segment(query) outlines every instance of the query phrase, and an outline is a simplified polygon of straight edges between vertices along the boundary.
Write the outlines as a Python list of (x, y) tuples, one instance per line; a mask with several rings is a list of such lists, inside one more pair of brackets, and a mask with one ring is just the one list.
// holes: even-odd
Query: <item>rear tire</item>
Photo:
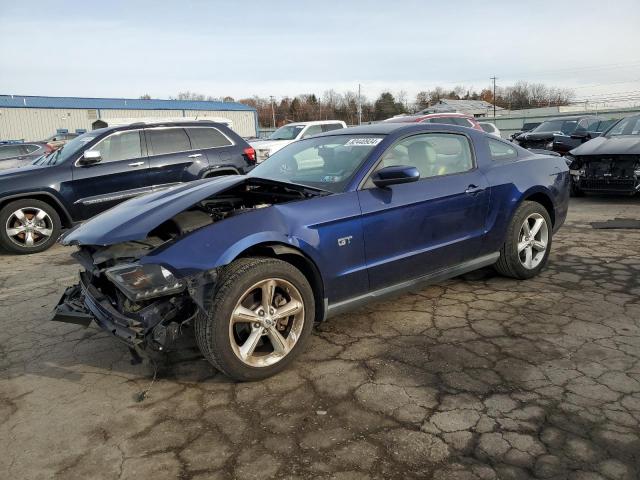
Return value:
[(540, 203), (529, 201), (524, 201), (515, 212), (508, 228), (505, 242), (500, 251), (500, 256), (494, 267), (497, 272), (505, 276), (518, 279), (528, 279), (534, 277), (546, 266), (552, 243), (552, 224), (547, 210)]
[(302, 351), (312, 331), (315, 313), (314, 296), (310, 285), (305, 276), (291, 264), (278, 259), (262, 257), (238, 259), (225, 268), (218, 279), (209, 311), (205, 313), (199, 312), (195, 320), (195, 333), (198, 346), (207, 360), (225, 375), (237, 381), (254, 381), (269, 377), (283, 370)]
[(33, 199), (20, 199), (9, 203), (0, 210), (0, 246), (11, 253), (20, 254), (27, 254), (36, 253), (49, 249), (57, 240), (61, 231), (61, 222), (57, 211), (50, 205), (42, 201)]

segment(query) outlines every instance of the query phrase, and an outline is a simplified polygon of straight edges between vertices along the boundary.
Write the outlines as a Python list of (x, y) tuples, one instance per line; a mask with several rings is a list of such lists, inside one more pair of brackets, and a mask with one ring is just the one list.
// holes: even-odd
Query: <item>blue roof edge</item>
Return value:
[(237, 102), (178, 100), (111, 98), (69, 97), (32, 96), (16, 95), (0, 95), (0, 108), (51, 108), (74, 109), (115, 109), (148, 110), (204, 110), (227, 111), (256, 111), (253, 107)]

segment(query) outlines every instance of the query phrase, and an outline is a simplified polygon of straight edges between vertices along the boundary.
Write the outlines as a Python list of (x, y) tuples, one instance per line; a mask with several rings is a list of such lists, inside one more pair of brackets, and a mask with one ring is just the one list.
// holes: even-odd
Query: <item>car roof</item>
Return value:
[(224, 124), (208, 120), (192, 120), (190, 121), (162, 121), (150, 123), (148, 122), (136, 122), (125, 125), (116, 125), (109, 127), (109, 126), (102, 128), (93, 130), (87, 133), (95, 133), (129, 129), (150, 128), (164, 127), (181, 126), (214, 126), (218, 128), (221, 127), (228, 128)]
[(315, 137), (337, 135), (388, 135), (392, 133), (397, 133), (427, 131), (435, 131), (450, 130), (456, 132), (478, 131), (469, 127), (465, 127), (456, 125), (442, 124), (416, 123), (405, 123), (382, 122), (373, 124), (351, 127), (322, 133), (312, 136)]
[(442, 112), (440, 113), (423, 114), (415, 115), (404, 115), (396, 116), (385, 120), (382, 122), (395, 123), (403, 123), (416, 122), (432, 118), (445, 118), (449, 117), (460, 118), (474, 118), (470, 115), (456, 112)]

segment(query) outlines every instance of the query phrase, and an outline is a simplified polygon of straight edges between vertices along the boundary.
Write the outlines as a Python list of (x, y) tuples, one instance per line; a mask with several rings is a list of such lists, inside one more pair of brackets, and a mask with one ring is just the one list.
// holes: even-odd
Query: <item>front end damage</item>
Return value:
[[(224, 266), (179, 276), (170, 265), (161, 265), (143, 261), (148, 256), (170, 246), (174, 246), (191, 233), (228, 219), (277, 204), (313, 197), (325, 193), (302, 187), (285, 185), (275, 182), (248, 180), (199, 201), (160, 223), (143, 238), (107, 245), (83, 244), (81, 236), (70, 232), (62, 243), (79, 245), (73, 256), (83, 268), (77, 285), (68, 288), (55, 309), (52, 320), (88, 326), (92, 321), (138, 353), (147, 349), (166, 352), (187, 329), (197, 314), (207, 315), (210, 311), (209, 305), (220, 271)], [(99, 216), (82, 226), (86, 228), (92, 221), (94, 229), (100, 227)]]
[[(166, 289), (167, 293), (146, 294), (140, 298), (124, 284), (120, 284), (110, 278), (110, 273), (119, 269), (123, 265), (135, 265), (136, 256), (106, 258), (105, 249), (87, 246), (83, 246), (73, 255), (85, 268), (80, 274), (79, 283), (67, 289), (55, 309), (52, 320), (88, 326), (93, 320), (101, 328), (137, 351), (148, 349), (162, 351), (170, 348), (182, 332), (185, 325), (189, 325), (198, 311), (206, 312), (206, 296), (214, 286), (217, 275), (217, 270), (203, 272), (184, 279), (173, 285), (154, 286), (155, 289)], [(129, 246), (133, 254), (139, 254), (140, 247), (136, 245), (117, 244), (115, 249), (123, 255)], [(143, 283), (149, 279), (141, 277), (133, 282)]]
[(580, 191), (597, 193), (634, 194), (640, 192), (640, 155), (610, 155), (594, 156), (577, 156), (572, 159), (570, 166), (570, 172), (574, 186)]

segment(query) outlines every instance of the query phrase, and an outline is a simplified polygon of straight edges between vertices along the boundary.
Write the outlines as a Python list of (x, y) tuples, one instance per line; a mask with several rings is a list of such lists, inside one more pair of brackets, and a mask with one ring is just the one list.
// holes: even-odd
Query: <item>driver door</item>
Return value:
[(99, 151), (101, 158), (99, 162), (88, 165), (82, 165), (81, 161), (76, 161), (73, 167), (73, 189), (82, 219), (87, 219), (123, 201), (151, 190), (151, 184), (149, 176), (149, 164), (140, 130), (131, 130), (113, 133), (92, 147), (90, 151)]
[(480, 250), (487, 215), (489, 195), (487, 180), (475, 165), (471, 141), (466, 135), (450, 133), (427, 133), (405, 137), (385, 152), (375, 170), (393, 165), (407, 165), (416, 167), (422, 177), (418, 181), (379, 189), (369, 179), (358, 193), (361, 210), (366, 260), (371, 290), (376, 290), (422, 276), (469, 260)]

